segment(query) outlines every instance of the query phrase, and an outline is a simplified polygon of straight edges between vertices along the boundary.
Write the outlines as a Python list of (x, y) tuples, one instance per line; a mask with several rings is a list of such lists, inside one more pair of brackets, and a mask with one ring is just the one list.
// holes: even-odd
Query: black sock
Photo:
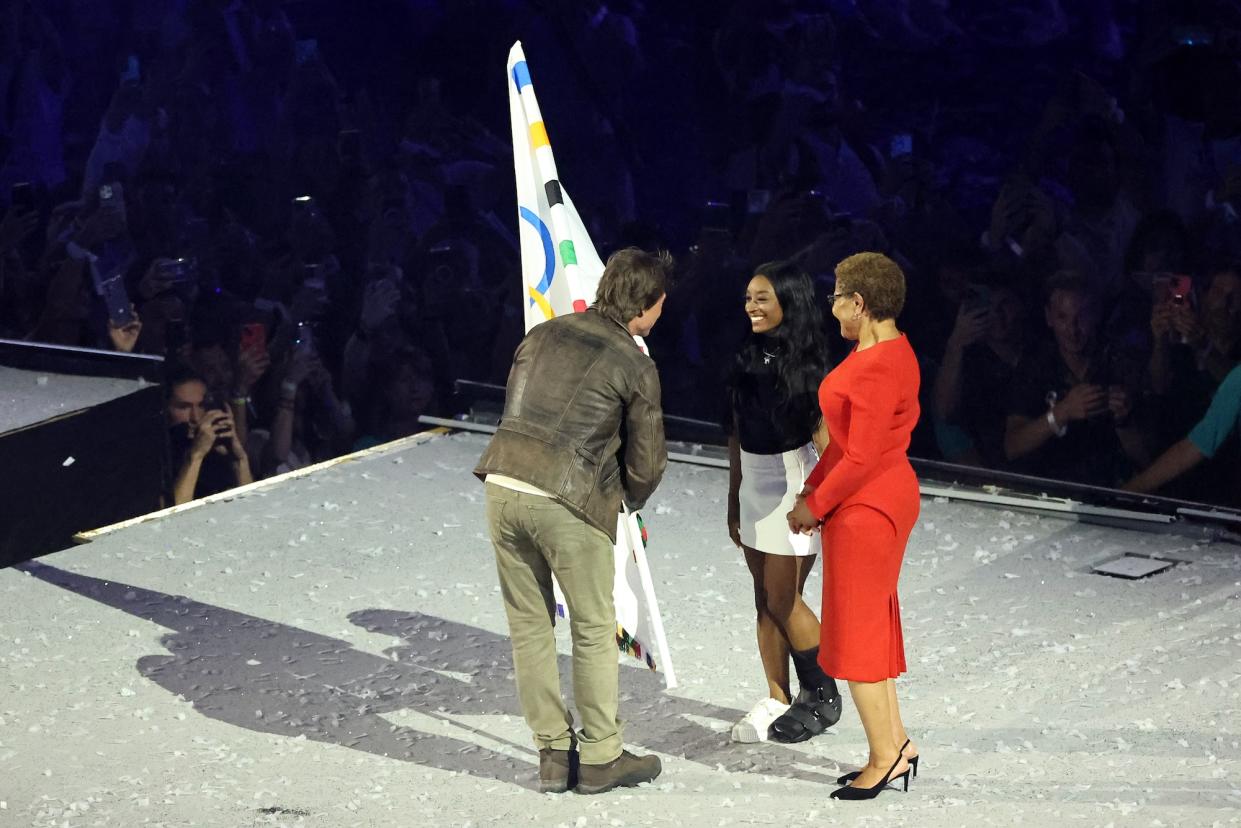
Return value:
[(826, 675), (818, 663), (818, 647), (799, 651), (795, 650), (790, 652), (801, 689), (822, 689), (824, 698), (834, 698), (838, 693), (835, 681), (832, 677)]

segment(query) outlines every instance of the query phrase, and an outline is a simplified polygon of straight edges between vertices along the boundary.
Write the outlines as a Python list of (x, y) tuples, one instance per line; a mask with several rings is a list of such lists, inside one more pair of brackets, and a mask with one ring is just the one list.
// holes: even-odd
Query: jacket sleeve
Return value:
[(848, 393), (850, 407), (847, 446), (837, 462), (816, 481), (818, 466), (807, 482), (818, 482), (805, 501), (815, 517), (822, 519), (861, 488), (873, 475), (883, 457), (885, 442), (892, 428), (900, 393), (895, 377), (884, 373), (882, 363), (877, 363), (857, 375)]
[(640, 373), (625, 411), (625, 437), (623, 447), (623, 485), (626, 505), (632, 510), (641, 509), (659, 484), (667, 464), (667, 454), (661, 405), (661, 390), (657, 371), (653, 362), (647, 361)]

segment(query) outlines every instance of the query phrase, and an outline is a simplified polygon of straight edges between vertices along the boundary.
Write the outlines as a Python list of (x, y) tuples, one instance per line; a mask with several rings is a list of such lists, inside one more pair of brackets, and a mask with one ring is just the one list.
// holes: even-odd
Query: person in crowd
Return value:
[(207, 382), (199, 375), (188, 369), (175, 369), (165, 382), (167, 391), (166, 410), (169, 427), (174, 476), (171, 488), (171, 502), (176, 505), (253, 482), (248, 455), (234, 428), (232, 416), (222, 400), (208, 398)]
[(1025, 308), (1017, 291), (1003, 283), (974, 283), (967, 285), (933, 385), (932, 411), (939, 448), (946, 460), (967, 465), (1002, 468), (1007, 464), (1004, 455), (1004, 416), (995, 403), (1004, 397), (1017, 376), (1017, 370), (1025, 352), (1026, 338), (1026, 317)]
[(435, 390), (430, 357), (422, 350), (410, 347), (393, 354), (384, 364), (365, 408), (368, 427), (355, 443), (355, 448), (364, 448), (405, 437), (426, 429), (418, 418), (430, 412), (435, 402)]
[(832, 798), (852, 800), (875, 798), (890, 782), (903, 780), (906, 786), (920, 755), (901, 718), (894, 679), (907, 670), (897, 587), (904, 551), (920, 510), (919, 483), (906, 454), (919, 413), (919, 364), (910, 343), (896, 325), (906, 294), (905, 278), (897, 263), (879, 253), (859, 253), (839, 264), (831, 307), (842, 337), (858, 345), (823, 381), (817, 393), (828, 436), (827, 448), (786, 518), (792, 531), (811, 532), (821, 527), (824, 564), (821, 637), (818, 661), (826, 674), (847, 680), (869, 747), (868, 763), (857, 773), (842, 776)]
[(1158, 492), (1172, 482), (1204, 464), (1209, 467), (1212, 501), (1233, 508), (1241, 508), (1241, 441), (1237, 438), (1241, 429), (1241, 365), (1236, 365), (1218, 387), (1204, 416), (1185, 437), (1168, 448), (1148, 467), (1123, 485), (1124, 490), (1142, 493)]
[(1128, 469), (1145, 465), (1149, 458), (1145, 434), (1133, 416), (1136, 380), (1132, 359), (1109, 348), (1099, 335), (1099, 310), (1085, 280), (1074, 272), (1062, 271), (1048, 280), (1044, 316), (1052, 337), (1033, 348), (1020, 363), (1008, 396), (1004, 443), (1005, 456), (1016, 469), (1039, 476), (1103, 486), (1115, 485), (1128, 476)]
[(264, 477), (295, 470), (342, 454), (352, 444), (355, 425), (351, 406), (337, 395), (331, 374), (313, 344), (304, 339), (294, 345), (284, 362), (279, 385), (268, 432), (256, 434), (256, 439), (262, 442), (260, 468)]
[[(521, 342), (514, 356), (501, 423), (474, 471), (485, 482), (488, 520), (512, 642), (518, 697), (540, 753), (539, 784), (542, 791), (595, 793), (654, 780), (662, 770), (658, 756), (636, 756), (623, 748), (618, 702), (613, 550), (622, 505), (638, 510), (657, 487), (667, 462), (658, 376), (655, 365), (632, 338), (648, 334), (661, 317), (671, 259), (630, 248), (609, 256), (591, 309), (550, 319), (535, 327)], [(561, 695), (554, 634), (553, 574), (565, 595), (573, 640), (574, 696), (582, 726), (577, 733)]]
[(1202, 290), (1195, 290), (1192, 278), (1178, 274), (1166, 273), (1157, 276), (1149, 320), (1151, 345), (1148, 367), (1149, 389), (1160, 410), (1157, 438), (1163, 446), (1180, 437), (1202, 414), (1216, 388), (1241, 358), (1241, 263), (1227, 262), (1210, 267)]
[[(745, 306), (751, 333), (735, 357), (730, 375), (728, 529), (731, 540), (742, 550), (753, 581), (757, 618), (758, 651), (767, 681), (767, 694), (731, 729), (734, 742), (764, 741), (769, 735), (780, 741), (799, 742), (823, 732), (840, 718), (840, 697), (834, 680), (818, 666), (820, 621), (802, 598), (803, 587), (817, 557), (809, 537), (789, 531), (786, 517), (823, 445), (816, 391), (827, 370), (827, 347), (810, 277), (790, 262), (776, 261), (758, 266), (746, 289)], [(795, 704), (789, 686), (789, 656), (797, 674), (799, 689)]]

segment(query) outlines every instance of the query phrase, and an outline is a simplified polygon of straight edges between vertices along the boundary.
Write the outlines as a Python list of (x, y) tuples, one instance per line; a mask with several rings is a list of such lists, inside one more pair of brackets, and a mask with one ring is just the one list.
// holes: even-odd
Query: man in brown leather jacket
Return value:
[[(554, 318), (535, 327), (517, 347), (509, 377), (502, 422), (474, 472), (486, 481), (487, 514), (513, 646), (518, 696), (540, 752), (540, 790), (560, 792), (574, 786), (579, 793), (597, 793), (654, 779), (662, 770), (658, 756), (638, 757), (624, 750), (617, 713), (618, 685), (613, 548), (622, 501), (632, 509), (641, 508), (660, 481), (667, 463), (658, 377), (654, 364), (632, 338), (650, 333), (662, 310), (671, 258), (628, 248), (609, 257), (597, 291), (595, 305), (586, 311)], [(554, 635), (553, 573), (561, 586), (568, 608), (573, 645), (574, 697), (582, 724), (579, 734), (561, 696)]]

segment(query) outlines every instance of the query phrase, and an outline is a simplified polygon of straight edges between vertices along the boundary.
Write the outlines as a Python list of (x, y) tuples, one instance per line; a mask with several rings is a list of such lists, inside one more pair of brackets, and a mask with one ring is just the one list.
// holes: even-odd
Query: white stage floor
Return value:
[[(469, 472), (486, 439), (457, 434), (374, 454), (236, 498), (143, 523), (0, 576), (0, 826), (89, 826), (748, 825), (1241, 825), (1241, 548), (927, 499), (906, 560), (901, 589), (910, 672), (901, 682), (906, 721), (923, 754), (921, 773), (908, 795), (893, 791), (868, 804), (829, 801), (835, 777), (864, 757), (865, 740), (850, 702), (834, 730), (800, 746), (728, 744), (727, 729), (763, 694), (747, 571), (724, 531), (724, 471), (674, 463), (644, 515), (651, 533), (649, 552), (681, 687), (666, 693), (661, 678), (627, 661), (621, 677), (627, 744), (662, 755), (665, 772), (653, 785), (589, 797), (533, 791), (538, 760), (516, 705), (504, 617), (483, 519), (483, 488)], [(1125, 551), (1160, 554), (1184, 563), (1144, 581), (1127, 581), (1090, 574), (1089, 567)], [(818, 574), (806, 587), (817, 609)]]

